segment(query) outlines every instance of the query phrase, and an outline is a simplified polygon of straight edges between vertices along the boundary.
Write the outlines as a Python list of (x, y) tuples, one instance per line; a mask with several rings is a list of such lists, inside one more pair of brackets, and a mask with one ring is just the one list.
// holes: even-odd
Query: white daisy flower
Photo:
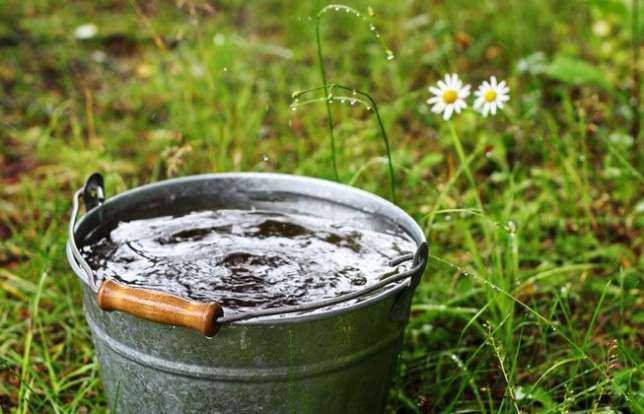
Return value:
[(479, 86), (478, 90), (474, 93), (475, 97), (473, 108), (486, 117), (490, 113), (495, 116), (498, 109), (502, 109), (504, 105), (509, 99), (509, 88), (504, 80), (497, 84), (496, 76), (492, 76), (489, 82), (485, 81)]
[(452, 116), (453, 112), (460, 113), (461, 110), (467, 107), (465, 100), (470, 94), (470, 85), (463, 85), (457, 74), (446, 74), (444, 80), (437, 81), (437, 87), (429, 87), (429, 92), (435, 95), (427, 100), (428, 105), (433, 105), (431, 109), (433, 113), (443, 113), (443, 119), (447, 120)]

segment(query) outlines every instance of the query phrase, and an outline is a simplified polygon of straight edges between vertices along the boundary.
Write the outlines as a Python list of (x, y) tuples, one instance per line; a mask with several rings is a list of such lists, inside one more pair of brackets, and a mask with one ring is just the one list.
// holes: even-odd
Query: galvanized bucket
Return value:
[[(256, 173), (227, 173), (185, 177), (142, 186), (104, 200), (102, 176), (94, 174), (75, 196), (67, 252), (69, 263), (83, 283), (85, 315), (91, 330), (110, 407), (117, 412), (149, 413), (379, 413), (384, 411), (410, 308), (411, 298), (427, 263), (427, 246), (423, 232), (410, 216), (386, 200), (364, 191), (324, 180), (289, 175)], [(225, 310), (214, 315), (214, 322), (220, 330), (212, 338), (196, 331), (182, 326), (155, 322), (123, 312), (104, 311), (97, 301), (97, 287), (90, 269), (78, 252), (77, 243), (81, 243), (102, 223), (112, 220), (127, 220), (135, 214), (163, 214), (166, 208), (176, 203), (192, 203), (210, 208), (256, 209), (314, 214), (329, 218), (350, 216), (366, 223), (386, 222), (398, 226), (416, 242), (418, 250), (400, 258), (397, 263), (409, 261), (404, 270), (387, 274), (376, 287), (303, 308), (291, 307), (268, 313), (255, 313), (227, 317)], [(81, 197), (88, 212), (76, 223)]]

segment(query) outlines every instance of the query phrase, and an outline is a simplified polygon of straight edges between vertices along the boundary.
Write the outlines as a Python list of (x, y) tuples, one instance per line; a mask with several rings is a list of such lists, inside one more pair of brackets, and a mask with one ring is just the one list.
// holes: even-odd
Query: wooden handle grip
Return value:
[(165, 293), (157, 291), (133, 287), (108, 279), (102, 283), (97, 294), (97, 301), (100, 308), (106, 311), (121, 311), (140, 318), (166, 324), (181, 326), (193, 329), (207, 336), (212, 336), (219, 330), (219, 326), (216, 322), (217, 318), (223, 316), (223, 308), (217, 303), (203, 303), (189, 300)]

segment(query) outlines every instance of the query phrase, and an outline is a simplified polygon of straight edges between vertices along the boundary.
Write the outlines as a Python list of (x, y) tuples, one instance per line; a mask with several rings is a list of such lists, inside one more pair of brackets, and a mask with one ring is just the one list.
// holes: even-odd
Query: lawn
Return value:
[[(391, 147), (397, 204), (412, 215), (427, 233), (430, 255), (428, 267), (415, 297), (397, 377), (389, 399), (390, 412), (644, 412), (644, 298), (643, 294), (644, 150), (642, 127), (642, 45), (639, 33), (644, 7), (636, 0), (350, 1), (361, 16), (334, 6), (319, 15), (321, 48), (326, 82), (349, 87), (328, 98), (320, 89), (295, 100), (293, 92), (323, 86), (316, 42), (317, 12), (328, 4), (314, 1), (213, 2), (0, 0), (0, 412), (107, 412), (90, 334), (82, 313), (80, 285), (66, 263), (65, 246), (72, 194), (94, 170), (104, 174), (108, 196), (144, 183), (198, 173), (228, 171), (272, 171), (336, 179), (391, 199), (387, 153), (376, 114), (380, 117)], [(493, 74), (510, 85), (510, 101), (496, 116), (484, 117), (469, 109), (445, 121), (428, 106), (429, 88), (448, 73), (456, 73), (474, 88)], [(352, 90), (368, 92), (376, 103), (352, 103)], [(329, 136), (328, 113), (333, 125), (333, 148)]]

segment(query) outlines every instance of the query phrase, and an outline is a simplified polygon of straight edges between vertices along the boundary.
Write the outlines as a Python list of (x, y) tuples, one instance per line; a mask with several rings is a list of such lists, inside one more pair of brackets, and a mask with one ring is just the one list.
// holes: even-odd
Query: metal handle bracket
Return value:
[(103, 203), (105, 199), (104, 192), (104, 180), (103, 176), (99, 172), (95, 172), (87, 179), (85, 184), (83, 188), (83, 199), (86, 209), (90, 210), (99, 205)]

